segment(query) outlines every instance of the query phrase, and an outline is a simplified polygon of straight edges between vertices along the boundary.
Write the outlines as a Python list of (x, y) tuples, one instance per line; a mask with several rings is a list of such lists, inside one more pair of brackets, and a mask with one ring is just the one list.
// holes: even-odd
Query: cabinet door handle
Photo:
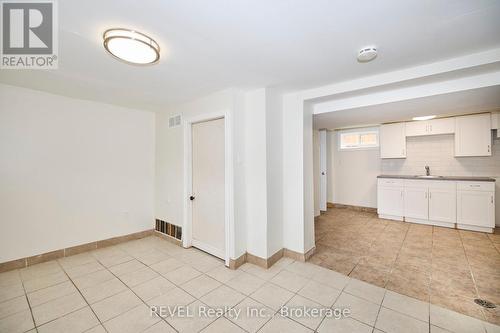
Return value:
[(431, 199), (431, 196), (432, 192), (429, 192), (429, 199)]
[(490, 145), (488, 145), (488, 152), (490, 152)]
[(493, 194), (491, 197), (491, 202), (493, 205)]
[(427, 200), (427, 192), (425, 192), (425, 197)]

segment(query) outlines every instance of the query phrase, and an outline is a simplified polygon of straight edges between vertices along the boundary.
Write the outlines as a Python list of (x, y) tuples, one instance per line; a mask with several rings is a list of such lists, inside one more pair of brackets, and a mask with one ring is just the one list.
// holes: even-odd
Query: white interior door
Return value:
[(220, 258), (225, 259), (225, 163), (224, 118), (192, 124), (192, 131), (192, 245)]
[(327, 141), (326, 130), (319, 130), (320, 152), (320, 211), (327, 211)]

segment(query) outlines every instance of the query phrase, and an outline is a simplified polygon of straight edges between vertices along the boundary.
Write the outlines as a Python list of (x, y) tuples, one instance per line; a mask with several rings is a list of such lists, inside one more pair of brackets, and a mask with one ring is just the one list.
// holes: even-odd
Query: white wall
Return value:
[(154, 127), (155, 117), (153, 113), (76, 99), (0, 84), (0, 262), (6, 261), (154, 228)]
[(377, 208), (377, 176), (381, 174), (381, 162), (379, 148), (371, 149), (344, 151), (338, 151), (338, 131), (327, 131), (327, 149), (328, 169), (327, 173), (328, 191), (328, 202), (348, 205)]
[(321, 194), (320, 181), (320, 175), (321, 171), (320, 164), (320, 135), (318, 130), (313, 130), (313, 157), (314, 179), (314, 216), (316, 217), (321, 214), (320, 207)]
[(282, 168), (282, 101), (280, 93), (271, 89), (263, 88), (245, 92), (233, 89), (224, 90), (185, 104), (174, 107), (157, 116), (156, 183), (156, 217), (177, 225), (183, 225), (183, 210), (184, 196), (183, 169), (183, 127), (168, 128), (168, 117), (180, 113), (184, 118), (227, 109), (232, 115), (234, 138), (234, 225), (234, 252), (230, 257), (234, 259), (247, 252), (262, 258), (267, 258), (282, 248), (283, 219), (282, 192), (283, 177)]
[(220, 111), (228, 111), (233, 128), (234, 172), (234, 230), (230, 231), (235, 244), (230, 249), (230, 255), (233, 259), (246, 252), (246, 199), (244, 170), (245, 137), (244, 124), (244, 100), (242, 95), (238, 90), (228, 89), (168, 109), (163, 113), (157, 114), (156, 133), (156, 217), (179, 226), (183, 225), (183, 213), (184, 201), (189, 199), (184, 197), (184, 188), (183, 141), (184, 135), (182, 126), (172, 128), (168, 128), (168, 118), (172, 115), (181, 114), (183, 119), (187, 118)]
[(304, 139), (304, 121), (303, 102), (298, 95), (293, 93), (284, 95), (283, 100), (283, 189), (283, 247), (301, 253), (305, 253), (304, 230), (304, 202), (306, 198), (304, 196)]
[(275, 253), (283, 247), (283, 124), (282, 101), (282, 92), (267, 87), (266, 92), (266, 141), (267, 183), (267, 211), (268, 209), (267, 223), (268, 227), (267, 232), (268, 257)]
[(246, 193), (246, 203), (245, 207), (246, 213), (247, 252), (262, 258), (268, 258), (267, 230), (268, 226), (267, 170), (266, 123), (266, 89), (263, 88), (245, 93), (245, 109), (244, 107), (245, 121), (244, 128), (240, 129), (245, 132), (245, 150), (244, 154), (240, 155), (244, 163), (244, 173), (239, 175), (245, 178), (245, 188), (241, 190)]

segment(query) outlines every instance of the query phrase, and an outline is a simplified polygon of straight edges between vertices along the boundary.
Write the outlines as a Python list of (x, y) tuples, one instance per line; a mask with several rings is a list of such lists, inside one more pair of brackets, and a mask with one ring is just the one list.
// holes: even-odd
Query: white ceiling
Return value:
[[(500, 47), (500, 1), (496, 0), (380, 0), (376, 1), (304, 0), (171, 0), (165, 1), (103, 0), (59, 0), (59, 69), (52, 71), (6, 70), (0, 72), (0, 82), (43, 90), (71, 96), (150, 110), (163, 110), (166, 106), (228, 87), (247, 88), (274, 85), (287, 89), (300, 89), (347, 80), (450, 58), (493, 48)], [(103, 50), (101, 33), (109, 27), (133, 28), (150, 35), (158, 41), (162, 48), (162, 58), (158, 65), (146, 67), (131, 66), (115, 60)], [(379, 48), (379, 56), (374, 62), (361, 64), (356, 61), (356, 53), (359, 48), (372, 44)]]
[(500, 110), (500, 86), (490, 87), (470, 90), (421, 98), (411, 99), (403, 101), (350, 109), (313, 115), (314, 127), (318, 129), (322, 128), (331, 129), (369, 125), (376, 125), (387, 122), (404, 121), (411, 120), (412, 117), (429, 115), (446, 116), (481, 112), (485, 111)]

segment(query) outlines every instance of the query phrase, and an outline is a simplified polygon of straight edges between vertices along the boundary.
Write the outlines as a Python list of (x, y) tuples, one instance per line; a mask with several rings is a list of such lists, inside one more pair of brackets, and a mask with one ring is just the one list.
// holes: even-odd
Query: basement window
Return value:
[(379, 147), (379, 133), (378, 128), (364, 128), (358, 129), (340, 130), (338, 134), (339, 150), (357, 150), (362, 149), (375, 148)]

